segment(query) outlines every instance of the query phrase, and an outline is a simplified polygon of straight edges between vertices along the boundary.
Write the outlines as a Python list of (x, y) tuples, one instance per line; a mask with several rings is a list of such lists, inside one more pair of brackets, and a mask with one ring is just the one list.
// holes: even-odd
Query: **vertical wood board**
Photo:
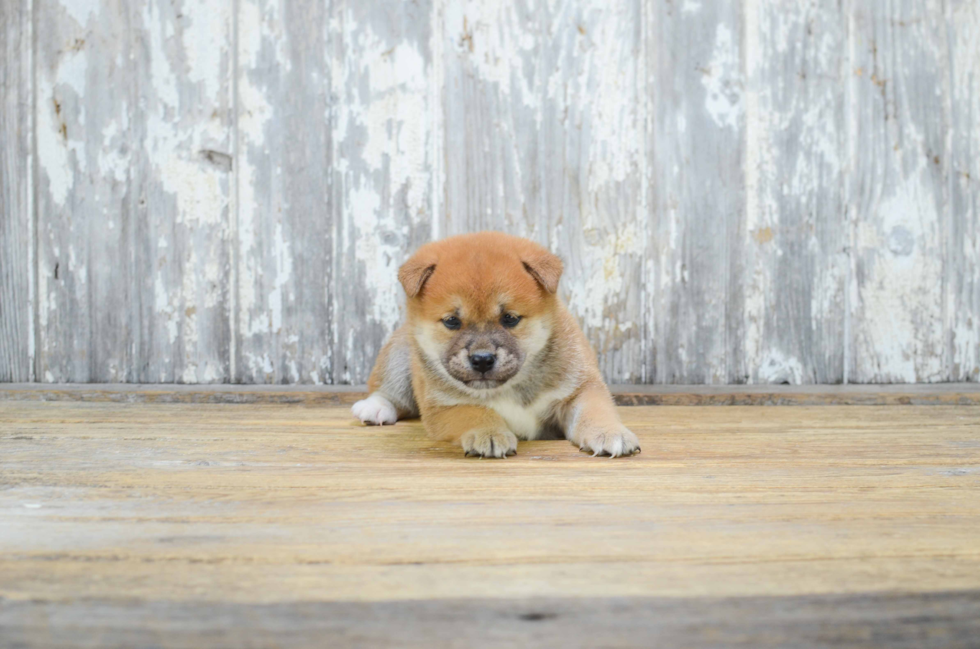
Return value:
[(623, 382), (642, 382), (644, 284), (642, 271), (648, 236), (644, 205), (644, 125), (646, 105), (643, 90), (642, 3), (630, 0), (612, 2), (504, 3), (470, 2), (450, 3), (445, 17), (446, 85), (446, 232), (457, 233), (496, 229), (535, 239), (563, 257), (565, 268), (561, 292), (596, 349), (603, 372)]
[(651, 239), (646, 281), (652, 296), (647, 310), (650, 380), (656, 383), (741, 383), (750, 378), (739, 360), (742, 355), (742, 303), (741, 270), (737, 260), (745, 226), (745, 204), (742, 165), (745, 126), (742, 21), (739, 5), (714, 0), (695, 3), (654, 3), (646, 45), (648, 80), (646, 86), (653, 115), (648, 136)]
[(744, 339), (743, 372), (752, 383), (838, 383), (843, 379), (846, 282), (849, 261), (844, 186), (846, 156), (845, 85), (847, 74), (845, 17), (838, 5), (805, 1), (787, 3), (747, 0), (744, 4), (746, 63), (745, 227), (740, 244), (734, 245), (734, 264), (740, 266), (744, 306), (741, 328), (731, 332), (731, 337)]
[(950, 95), (947, 103), (950, 121), (948, 137), (951, 144), (946, 165), (950, 194), (946, 271), (949, 287), (946, 304), (949, 365), (949, 381), (980, 381), (980, 4), (967, 0), (956, 0), (945, 4), (950, 53)]
[(136, 110), (130, 124), (138, 157), (138, 198), (128, 206), (133, 220), (131, 239), (135, 264), (134, 293), (140, 329), (137, 372), (140, 382), (216, 383), (230, 380), (230, 281), (231, 262), (230, 219), (233, 160), (233, 5), (232, 1), (186, 0), (177, 1), (145, 0), (134, 18), (138, 29), (132, 36), (139, 45), (135, 58)]
[(45, 0), (35, 3), (36, 24), (46, 26), (37, 36), (37, 93), (36, 114), (38, 241), (38, 379), (47, 382), (126, 382), (139, 380), (136, 349), (140, 332), (135, 285), (138, 273), (133, 255), (134, 205), (139, 199), (139, 157), (132, 123), (136, 110), (134, 7), (122, 1), (85, 4)]
[(850, 357), (849, 379), (853, 382), (930, 382), (948, 380), (944, 321), (949, 267), (944, 244), (948, 194), (946, 182), (949, 83), (946, 23), (940, 0), (904, 0), (886, 3), (856, 0), (850, 4), (850, 61), (855, 79), (849, 88), (850, 144), (849, 210), (854, 261), (850, 288)]
[(332, 134), (333, 276), (331, 299), (334, 322), (332, 333), (333, 358), (331, 383), (365, 383), (381, 344), (402, 319), (403, 292), (397, 280), (397, 269), (413, 250), (431, 238), (435, 190), (433, 138), (438, 127), (437, 95), (431, 85), (435, 76), (432, 59), (434, 10), (430, 2), (395, 3), (336, 0), (331, 9), (332, 76), (336, 89), (331, 117)]
[(278, 0), (240, 0), (238, 18), (238, 186), (236, 242), (237, 247), (236, 316), (238, 344), (234, 381), (245, 383), (332, 383), (333, 283), (333, 222), (331, 116), (335, 101), (331, 79), (333, 64), (329, 29), (329, 8), (326, 2), (282, 2)]
[(34, 265), (32, 120), (33, 87), (32, 80), (32, 0), (0, 0), (0, 382), (26, 382), (34, 379)]

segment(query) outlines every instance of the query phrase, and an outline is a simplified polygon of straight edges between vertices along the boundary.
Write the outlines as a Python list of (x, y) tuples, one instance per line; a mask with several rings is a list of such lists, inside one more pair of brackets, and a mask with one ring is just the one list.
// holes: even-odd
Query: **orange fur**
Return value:
[[(595, 357), (579, 327), (556, 294), (562, 268), (560, 259), (534, 242), (494, 232), (458, 236), (425, 245), (403, 265), (398, 276), (408, 296), (407, 322), (395, 332), (380, 354), (368, 385), (373, 395), (354, 407), (364, 423), (386, 423), (372, 413), (396, 410), (400, 419), (420, 412), (424, 426), (434, 438), (460, 444), (468, 455), (505, 457), (516, 450), (517, 438), (534, 439), (545, 429), (556, 429), (586, 452), (616, 456), (629, 455), (640, 449), (636, 437), (621, 424), (611, 397), (598, 370)], [(508, 362), (499, 362), (501, 375), (475, 372), (472, 353), (489, 351)], [(504, 316), (520, 318), (517, 325), (506, 326)], [(455, 318), (459, 327), (446, 327), (446, 318)]]

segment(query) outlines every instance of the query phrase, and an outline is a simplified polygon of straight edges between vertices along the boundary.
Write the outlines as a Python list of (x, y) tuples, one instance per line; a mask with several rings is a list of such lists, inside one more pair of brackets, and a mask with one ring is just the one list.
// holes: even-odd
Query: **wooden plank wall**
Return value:
[(497, 228), (536, 239), (565, 257), (564, 292), (596, 348), (607, 380), (618, 383), (840, 383), (977, 381), (980, 371), (980, 5), (970, 0), (739, 0), (420, 0), (405, 3), (380, 0), (0, 0), (0, 381), (194, 383), (363, 383), (383, 339), (398, 323), (403, 300), (395, 272), (410, 250), (434, 237)]
[(35, 355), (34, 255), (33, 186), (32, 124), (33, 85), (31, 72), (33, 64), (31, 0), (0, 0), (0, 382), (22, 382), (34, 379), (33, 360)]

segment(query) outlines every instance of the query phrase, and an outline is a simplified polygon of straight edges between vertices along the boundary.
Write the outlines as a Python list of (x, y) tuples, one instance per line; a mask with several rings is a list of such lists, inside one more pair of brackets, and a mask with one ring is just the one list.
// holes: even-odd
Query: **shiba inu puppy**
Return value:
[(637, 437), (623, 426), (585, 336), (556, 293), (563, 268), (560, 259), (536, 243), (495, 231), (453, 237), (424, 245), (400, 268), (399, 279), (407, 295), (407, 319), (381, 350), (369, 380), (370, 397), (354, 404), (352, 414), (366, 424), (392, 424), (399, 419), (420, 416), (431, 437), (460, 445), (467, 456), (502, 458), (516, 453), (518, 441), (560, 436), (594, 455), (627, 456), (640, 451)]

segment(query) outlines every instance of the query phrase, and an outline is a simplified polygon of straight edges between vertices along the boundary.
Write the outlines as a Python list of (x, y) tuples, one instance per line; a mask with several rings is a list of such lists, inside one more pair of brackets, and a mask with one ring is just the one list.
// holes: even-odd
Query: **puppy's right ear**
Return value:
[(435, 263), (433, 259), (427, 256), (423, 256), (416, 254), (403, 264), (400, 268), (398, 274), (398, 278), (409, 298), (415, 298), (420, 294), (426, 282), (435, 270)]

